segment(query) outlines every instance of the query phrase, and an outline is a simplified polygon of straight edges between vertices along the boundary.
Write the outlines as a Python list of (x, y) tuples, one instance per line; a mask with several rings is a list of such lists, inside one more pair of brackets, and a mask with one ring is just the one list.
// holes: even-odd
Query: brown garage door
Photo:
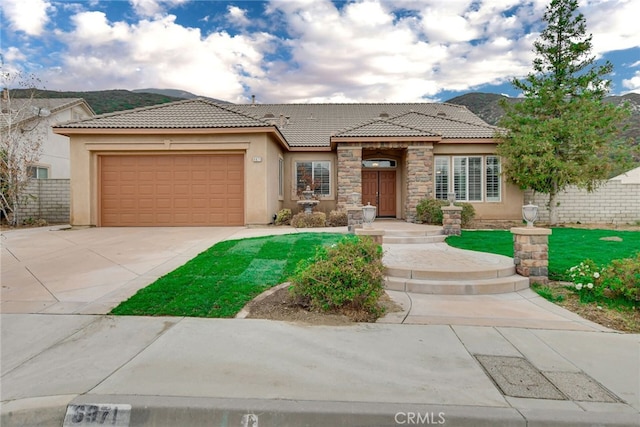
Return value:
[(242, 154), (235, 155), (146, 155), (100, 156), (100, 209), (102, 226), (171, 226), (244, 225), (244, 159)]

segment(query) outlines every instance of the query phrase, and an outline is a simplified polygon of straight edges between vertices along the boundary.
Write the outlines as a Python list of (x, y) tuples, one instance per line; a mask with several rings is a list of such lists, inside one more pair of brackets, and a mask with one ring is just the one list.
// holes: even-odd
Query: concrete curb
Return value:
[(248, 303), (238, 312), (234, 318), (239, 319), (245, 319), (251, 312), (246, 308), (253, 302), (260, 301), (264, 299), (278, 291), (289, 286), (290, 286), (290, 282), (286, 282), (279, 285), (277, 285), (265, 291), (257, 296)]
[[(487, 407), (405, 404), (397, 403), (313, 401), (244, 399), (232, 399), (189, 397), (106, 395), (81, 395), (72, 400), (72, 405), (107, 404), (131, 405), (129, 422), (121, 425), (144, 427), (206, 426), (215, 425), (227, 426), (296, 427), (303, 425), (310, 427), (353, 427), (357, 426), (380, 427), (407, 425), (442, 425), (484, 427), (515, 427), (538, 426), (542, 427), (606, 425), (616, 427), (637, 427), (640, 415), (631, 413), (589, 412), (575, 410), (533, 409), (516, 409), (509, 407)], [(1, 422), (3, 426), (62, 425), (66, 408), (63, 401), (71, 396), (55, 396), (48, 398), (27, 399), (12, 402), (13, 409), (7, 411), (3, 410)], [(34, 406), (35, 400), (50, 403), (43, 407)]]

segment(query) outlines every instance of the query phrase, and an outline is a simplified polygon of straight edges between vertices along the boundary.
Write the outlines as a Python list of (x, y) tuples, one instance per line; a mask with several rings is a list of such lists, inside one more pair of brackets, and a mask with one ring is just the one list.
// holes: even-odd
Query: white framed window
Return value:
[(447, 200), (449, 189), (450, 161), (450, 157), (439, 156), (435, 156), (435, 198), (441, 200)]
[(295, 162), (296, 184), (296, 189), (298, 194), (305, 190), (308, 185), (313, 190), (315, 195), (322, 197), (331, 196), (331, 161), (307, 161), (305, 162)]
[(496, 156), (436, 156), (434, 160), (435, 164), (434, 191), (436, 199), (446, 200), (448, 191), (456, 192), (456, 200), (474, 202), (496, 202), (501, 200), (500, 158)]
[(279, 157), (278, 174), (278, 193), (280, 197), (284, 197), (284, 161), (282, 157)]
[(28, 166), (27, 169), (27, 174), (29, 178), (38, 179), (48, 179), (49, 173), (49, 169), (48, 167), (40, 166), (32, 165), (34, 166)]
[(491, 202), (499, 202), (501, 199), (501, 177), (500, 158), (497, 156), (488, 156), (485, 158), (486, 176), (486, 182), (485, 186), (486, 192), (486, 201)]

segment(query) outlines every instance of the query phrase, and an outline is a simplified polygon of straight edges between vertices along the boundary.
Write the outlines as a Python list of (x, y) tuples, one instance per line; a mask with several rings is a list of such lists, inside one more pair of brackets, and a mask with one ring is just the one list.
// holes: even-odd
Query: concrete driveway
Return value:
[(72, 229), (65, 227), (40, 228), (5, 231), (1, 235), (1, 275), (0, 312), (5, 313), (96, 314), (106, 314), (112, 308), (161, 276), (171, 271), (219, 241), (231, 238), (237, 234), (239, 238), (248, 236), (252, 231), (243, 227), (102, 228)]

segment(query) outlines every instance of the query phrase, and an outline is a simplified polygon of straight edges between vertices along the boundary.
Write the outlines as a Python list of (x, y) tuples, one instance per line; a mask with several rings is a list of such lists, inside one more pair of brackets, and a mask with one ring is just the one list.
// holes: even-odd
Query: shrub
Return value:
[(298, 228), (309, 228), (326, 227), (326, 214), (323, 212), (312, 212), (311, 214), (307, 214), (303, 212), (301, 212), (292, 217), (291, 222), (291, 226)]
[(446, 202), (434, 199), (429, 199), (425, 198), (420, 201), (416, 207), (417, 215), (417, 220), (429, 224), (434, 224), (441, 225), (443, 220), (442, 212), (441, 207), (449, 204)]
[(467, 227), (472, 222), (475, 217), (475, 209), (472, 204), (468, 203), (456, 203), (457, 206), (461, 206), (463, 208), (461, 214), (461, 227)]
[(602, 274), (602, 285), (606, 288), (613, 298), (620, 297), (627, 300), (636, 305), (640, 302), (640, 251), (634, 257), (616, 260), (613, 260), (609, 266), (603, 269)]
[(332, 210), (329, 214), (327, 221), (327, 225), (333, 227), (347, 226), (348, 224), (347, 214), (346, 211), (338, 210)]
[(324, 311), (339, 311), (351, 316), (353, 320), (365, 320), (357, 314), (366, 311), (368, 319), (377, 317), (383, 312), (378, 306), (378, 300), (383, 292), (384, 267), (382, 263), (382, 248), (367, 236), (345, 238), (335, 245), (329, 248), (320, 248), (312, 259), (301, 261), (291, 279), (293, 295), (301, 299), (312, 307)]
[(286, 209), (282, 209), (276, 214), (275, 225), (290, 225), (292, 216), (292, 211), (289, 209), (284, 208)]
[(601, 269), (596, 265), (594, 261), (588, 259), (571, 268), (565, 273), (573, 283), (574, 291), (578, 293), (581, 302), (590, 302), (598, 300), (602, 297), (604, 288), (602, 282), (602, 276)]
[[(442, 200), (424, 198), (420, 201), (416, 207), (417, 215), (417, 220), (429, 224), (441, 225), (443, 221), (442, 207), (449, 205), (449, 202)], [(464, 227), (468, 226), (475, 217), (475, 210), (472, 204), (468, 203), (455, 203), (456, 206), (462, 206), (461, 219), (461, 226)]]

